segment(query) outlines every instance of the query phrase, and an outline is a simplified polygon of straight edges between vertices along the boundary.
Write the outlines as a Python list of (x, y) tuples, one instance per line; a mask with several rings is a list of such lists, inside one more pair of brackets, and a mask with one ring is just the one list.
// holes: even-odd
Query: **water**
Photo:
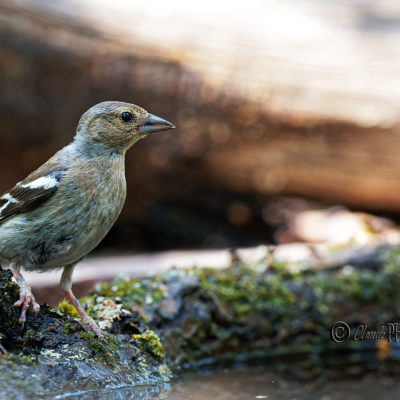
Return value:
[(386, 400), (393, 399), (398, 399), (400, 392), (400, 382), (390, 377), (379, 377), (370, 375), (357, 379), (347, 379), (343, 377), (339, 380), (333, 380), (329, 381), (317, 379), (313, 380), (294, 380), (269, 371), (222, 371), (205, 376), (199, 376), (195, 379), (185, 382), (174, 384), (166, 399), (177, 400), (204, 400), (208, 399), (219, 400), (246, 400), (253, 399), (284, 400), (333, 400), (337, 399), (358, 400), (369, 398), (382, 397)]
[(308, 369), (300, 368), (294, 364), (261, 364), (254, 366), (237, 366), (233, 368), (205, 369), (179, 375), (171, 383), (162, 385), (124, 388), (67, 393), (59, 395), (55, 399), (101, 399), (109, 400), (130, 399), (144, 400), (151, 399), (176, 400), (247, 400), (251, 399), (286, 400), (334, 400), (338, 399), (357, 400), (379, 397), (385, 400), (398, 400), (400, 392), (400, 368), (398, 361), (381, 361), (372, 359), (359, 361), (337, 367), (313, 367)]

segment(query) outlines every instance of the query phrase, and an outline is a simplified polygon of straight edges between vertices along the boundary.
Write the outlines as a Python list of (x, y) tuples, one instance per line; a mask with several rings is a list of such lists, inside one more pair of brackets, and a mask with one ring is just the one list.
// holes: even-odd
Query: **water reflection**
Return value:
[(118, 388), (98, 390), (89, 390), (66, 393), (53, 397), (57, 399), (90, 399), (123, 400), (127, 399), (140, 400), (160, 399), (171, 400), (242, 400), (257, 399), (280, 400), (333, 400), (340, 399), (357, 400), (380, 397), (386, 400), (398, 399), (400, 392), (400, 382), (396, 377), (400, 371), (400, 367), (395, 360), (379, 362), (372, 353), (365, 359), (365, 354), (354, 362), (344, 365), (337, 365), (338, 360), (328, 366), (314, 365), (307, 369), (302, 368), (295, 362), (287, 362), (283, 364), (270, 363), (256, 366), (237, 366), (233, 368), (208, 369), (182, 374), (176, 377), (173, 382), (160, 385)]
[(376, 374), (376, 371), (365, 373), (357, 367), (350, 367), (354, 370), (344, 370), (338, 375), (338, 371), (323, 371), (320, 376), (311, 378), (306, 375), (291, 376), (286, 373), (282, 373), (260, 369), (228, 370), (216, 371), (188, 378), (184, 381), (174, 384), (166, 398), (172, 400), (206, 400), (210, 399), (219, 400), (242, 400), (257, 399), (280, 400), (334, 400), (338, 399), (358, 400), (370, 398), (383, 398), (387, 400), (398, 399), (400, 392), (400, 382), (389, 372), (390, 368), (383, 374)]
[(117, 387), (106, 389), (80, 390), (65, 393), (52, 397), (54, 399), (60, 400), (62, 399), (73, 400), (77, 399), (82, 400), (129, 400), (127, 399), (137, 400), (168, 399), (171, 388), (170, 384), (164, 383), (164, 384), (129, 387)]

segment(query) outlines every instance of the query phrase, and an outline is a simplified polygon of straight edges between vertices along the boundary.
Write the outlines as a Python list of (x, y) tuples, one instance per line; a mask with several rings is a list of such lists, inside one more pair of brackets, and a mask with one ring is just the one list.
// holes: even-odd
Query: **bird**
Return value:
[(66, 297), (80, 315), (83, 327), (102, 338), (105, 334), (85, 311), (72, 291), (72, 275), (76, 264), (97, 246), (113, 225), (121, 212), (126, 197), (125, 154), (130, 147), (149, 134), (175, 128), (173, 124), (148, 112), (140, 106), (120, 101), (105, 101), (93, 106), (81, 116), (72, 142), (53, 155), (50, 159), (5, 193), (0, 198), (0, 262), (10, 269), (19, 288), (19, 299), (13, 305), (22, 308), (18, 323), (24, 325), (30, 305), (35, 313), (41, 309), (20, 270), (45, 272), (54, 269), (63, 269), (60, 283)]

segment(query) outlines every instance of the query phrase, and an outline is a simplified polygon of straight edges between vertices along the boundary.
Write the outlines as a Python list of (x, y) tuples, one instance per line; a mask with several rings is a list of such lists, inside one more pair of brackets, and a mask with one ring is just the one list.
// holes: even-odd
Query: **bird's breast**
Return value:
[[(72, 191), (75, 195), (76, 205), (74, 208), (86, 221), (89, 228), (99, 232), (100, 236), (104, 230), (107, 232), (115, 221), (122, 209), (126, 196), (126, 183), (123, 156), (119, 156), (114, 158), (101, 158), (85, 163), (81, 166), (77, 165), (77, 169), (71, 172), (70, 183), (73, 187)], [(72, 177), (75, 171), (76, 177)]]
[(59, 213), (64, 215), (54, 215), (54, 220), (63, 219), (63, 235), (72, 239), (64, 245), (65, 255), (71, 258), (81, 258), (97, 246), (114, 224), (122, 209), (126, 198), (126, 184), (124, 166), (124, 160), (117, 158), (112, 160), (103, 160), (99, 159), (78, 163), (69, 170), (65, 178), (64, 185), (59, 188), (58, 199), (64, 199), (65, 203), (54, 207), (55, 214)]

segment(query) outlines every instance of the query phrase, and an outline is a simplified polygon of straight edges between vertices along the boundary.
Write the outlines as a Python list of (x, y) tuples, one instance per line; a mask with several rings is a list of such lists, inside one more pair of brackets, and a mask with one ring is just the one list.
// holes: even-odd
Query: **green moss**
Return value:
[(19, 365), (30, 366), (34, 365), (34, 364), (36, 360), (35, 356), (31, 355), (23, 354), (25, 355), (18, 355), (14, 353), (7, 352), (6, 354), (2, 354), (0, 358), (0, 365), (4, 364), (13, 368), (17, 368)]
[(259, 273), (252, 268), (246, 265), (237, 265), (227, 269), (220, 270), (204, 269), (192, 269), (186, 273), (194, 274), (199, 278), (201, 285), (207, 292), (212, 293), (218, 297), (220, 304), (228, 313), (232, 320), (246, 319), (255, 312), (260, 311), (269, 312), (274, 319), (281, 319), (287, 312), (297, 301), (296, 296), (290, 286), (283, 284), (285, 280), (289, 279), (294, 275), (280, 266), (272, 273)]
[(134, 334), (133, 337), (135, 340), (135, 345), (141, 349), (152, 354), (159, 358), (163, 358), (165, 349), (161, 342), (160, 338), (158, 336), (153, 330), (147, 329), (143, 333), (139, 334)]
[(23, 351), (27, 354), (33, 351), (36, 351), (37, 348), (41, 346), (42, 338), (43, 334), (41, 332), (31, 329), (27, 329), (22, 341), (22, 347)]
[(95, 334), (92, 332), (81, 331), (80, 336), (86, 343), (93, 352), (91, 357), (95, 358), (100, 359), (106, 364), (111, 366), (119, 361), (119, 356), (117, 352), (120, 344), (116, 338), (112, 336), (107, 336), (99, 340)]
[(61, 301), (56, 308), (56, 312), (57, 311), (62, 315), (73, 317), (79, 317), (79, 314), (74, 306), (70, 304), (67, 300), (65, 300), (65, 299)]
[(99, 285), (96, 285), (95, 290), (98, 296), (101, 296), (121, 299), (122, 303), (128, 307), (134, 304), (140, 306), (151, 305), (160, 303), (164, 297), (165, 287), (162, 283), (156, 279), (143, 279), (120, 277), (111, 282), (104, 283)]
[(79, 327), (70, 320), (66, 322), (65, 323), (63, 326), (63, 333), (64, 337), (68, 337), (68, 336), (77, 332), (78, 330), (79, 332)]

